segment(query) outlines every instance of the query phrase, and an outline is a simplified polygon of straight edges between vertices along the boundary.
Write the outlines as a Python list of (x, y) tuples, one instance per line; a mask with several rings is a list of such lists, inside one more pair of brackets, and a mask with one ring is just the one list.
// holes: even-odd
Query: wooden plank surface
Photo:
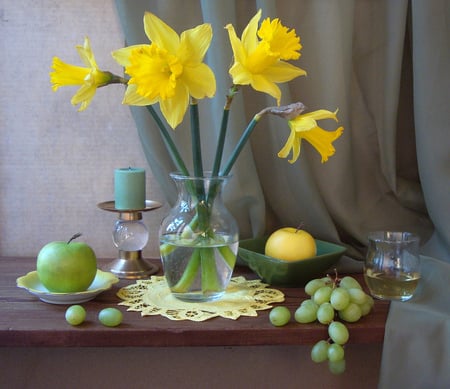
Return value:
[[(307, 324), (299, 324), (294, 321), (283, 327), (275, 327), (270, 324), (268, 316), (270, 310), (258, 311), (258, 317), (242, 317), (237, 320), (215, 318), (202, 322), (180, 321), (172, 321), (161, 316), (151, 316), (141, 317), (139, 312), (126, 312), (126, 307), (117, 305), (121, 300), (115, 295), (120, 288), (136, 281), (130, 280), (123, 280), (91, 301), (81, 304), (86, 308), (87, 314), (86, 322), (74, 328), (65, 322), (64, 315), (67, 306), (44, 303), (26, 291), (16, 286), (16, 279), (30, 271), (35, 270), (35, 258), (0, 257), (0, 346), (85, 347), (106, 347), (110, 346), (137, 347), (166, 346), (236, 346), (312, 344), (327, 337), (326, 326), (317, 323)], [(390, 303), (377, 300), (371, 313), (356, 323), (348, 324), (350, 335), (350, 343), (382, 343), (384, 336), (384, 329)], [(116, 307), (122, 311), (124, 316), (122, 324), (115, 328), (108, 328), (101, 325), (97, 319), (98, 312), (105, 307)], [(293, 314), (295, 310), (306, 297), (303, 288), (277, 288), (285, 293), (286, 301), (280, 304), (288, 307)], [(243, 275), (249, 279), (257, 277), (252, 271), (245, 267), (237, 267), (233, 275)], [(105, 264), (107, 260), (99, 260), (100, 265)], [(362, 275), (357, 275), (361, 283), (363, 284)], [(153, 262), (159, 264), (159, 260), (150, 260)]]

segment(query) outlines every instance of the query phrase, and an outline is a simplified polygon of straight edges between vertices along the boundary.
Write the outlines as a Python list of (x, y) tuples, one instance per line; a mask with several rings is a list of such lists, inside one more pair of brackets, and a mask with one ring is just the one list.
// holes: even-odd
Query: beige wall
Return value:
[[(88, 110), (80, 113), (69, 102), (77, 88), (63, 88), (55, 93), (50, 89), (49, 74), (52, 57), (57, 56), (70, 63), (82, 65), (75, 48), (88, 34), (100, 68), (120, 74), (122, 70), (111, 57), (110, 52), (123, 46), (123, 38), (113, 0), (83, 1), (57, 0), (0, 0), (0, 48), (2, 53), (0, 87), (0, 255), (34, 256), (45, 243), (55, 240), (66, 240), (79, 230), (100, 257), (113, 257), (117, 252), (111, 240), (111, 232), (117, 215), (99, 210), (95, 204), (113, 199), (113, 170), (118, 167), (139, 166), (147, 168), (147, 198), (164, 202), (164, 198), (152, 177), (141, 148), (129, 108), (121, 104), (124, 89), (118, 85), (99, 90)], [(156, 241), (159, 223), (167, 208), (145, 214), (144, 219), (150, 231), (151, 240), (143, 253), (147, 256), (158, 256)]]

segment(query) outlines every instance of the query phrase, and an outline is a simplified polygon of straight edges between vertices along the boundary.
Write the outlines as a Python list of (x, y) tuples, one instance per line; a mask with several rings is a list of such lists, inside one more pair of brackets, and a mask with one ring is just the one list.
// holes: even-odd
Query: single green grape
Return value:
[(317, 312), (318, 306), (312, 299), (304, 299), (306, 300), (302, 301), (301, 306), (304, 306), (309, 307), (316, 310)]
[(312, 303), (309, 303), (301, 304), (296, 310), (294, 314), (294, 318), (296, 322), (305, 324), (306, 323), (310, 323), (316, 320), (317, 318), (317, 313), (318, 307), (313, 301), (309, 300)]
[(269, 315), (269, 319), (272, 325), (277, 326), (283, 326), (287, 324), (290, 320), (291, 316), (291, 314), (288, 308), (284, 306), (277, 306), (271, 310)]
[(359, 305), (364, 303), (366, 301), (367, 295), (362, 289), (356, 288), (349, 288), (347, 290), (350, 297), (350, 301)]
[(335, 314), (335, 311), (331, 303), (327, 302), (320, 305), (317, 311), (317, 319), (320, 323), (324, 324), (328, 324), (332, 322), (334, 318)]
[(84, 322), (84, 321), (86, 317), (86, 312), (84, 308), (80, 305), (73, 305), (69, 307), (68, 307), (65, 313), (65, 318), (67, 322), (71, 325), (75, 326), (79, 325)]
[(105, 308), (100, 311), (98, 317), (99, 321), (105, 326), (110, 327), (115, 327), (122, 323), (123, 316), (122, 312), (116, 308), (110, 308), (112, 307), (108, 308)]
[(333, 342), (338, 344), (343, 345), (348, 342), (349, 336), (349, 332), (346, 326), (342, 323), (338, 321), (334, 321), (328, 325), (328, 334), (331, 339)]
[(362, 288), (358, 281), (354, 278), (350, 276), (344, 276), (340, 281), (339, 286), (348, 289), (353, 288), (357, 288), (362, 289)]
[(339, 311), (346, 308), (349, 305), (350, 301), (350, 295), (346, 288), (338, 287), (332, 291), (332, 293), (330, 297), (330, 302), (334, 309), (338, 310)]
[(344, 353), (344, 348), (340, 345), (336, 343), (334, 343), (329, 345), (327, 353), (328, 357), (328, 360), (331, 361), (335, 362), (344, 359), (345, 351)]
[(332, 291), (332, 288), (329, 286), (325, 286), (321, 287), (317, 290), (316, 291), (313, 296), (313, 300), (316, 304), (320, 306), (322, 304), (326, 302), (329, 302)]
[(311, 352), (311, 358), (313, 362), (320, 363), (326, 361), (328, 358), (328, 352), (329, 344), (328, 342), (324, 340), (320, 340), (312, 347)]
[(324, 286), (325, 286), (325, 282), (321, 279), (314, 279), (310, 281), (305, 285), (305, 293), (309, 295), (309, 296), (313, 296), (316, 291), (320, 288)]
[(361, 318), (362, 314), (362, 312), (360, 306), (354, 303), (350, 303), (344, 310), (339, 311), (339, 317), (347, 322), (352, 322), (350, 323), (356, 322)]
[(374, 301), (372, 297), (368, 295), (366, 295), (366, 300), (363, 304), (359, 305), (361, 310), (362, 316), (365, 316), (370, 313), (374, 304)]
[(329, 370), (332, 374), (339, 375), (345, 372), (346, 364), (345, 359), (340, 359), (342, 360), (334, 361), (328, 361), (328, 364)]

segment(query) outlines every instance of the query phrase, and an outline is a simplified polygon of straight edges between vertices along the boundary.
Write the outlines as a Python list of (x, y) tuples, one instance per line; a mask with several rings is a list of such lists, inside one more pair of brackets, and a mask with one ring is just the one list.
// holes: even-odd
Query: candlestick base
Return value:
[(160, 268), (156, 265), (149, 263), (142, 258), (142, 250), (134, 251), (125, 251), (119, 250), (119, 257), (108, 264), (104, 266), (102, 270), (108, 271), (122, 279), (141, 279), (146, 278), (153, 274), (157, 273)]

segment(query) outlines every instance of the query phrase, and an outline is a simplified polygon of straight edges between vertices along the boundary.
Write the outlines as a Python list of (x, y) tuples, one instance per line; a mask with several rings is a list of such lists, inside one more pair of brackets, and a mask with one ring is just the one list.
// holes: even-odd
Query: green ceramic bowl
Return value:
[(303, 286), (312, 279), (323, 276), (340, 258), (347, 249), (339, 245), (323, 241), (316, 240), (317, 250), (317, 255), (311, 258), (295, 261), (287, 261), (276, 259), (272, 257), (264, 255), (265, 244), (268, 237), (249, 239), (240, 241), (238, 254), (241, 260), (249, 266), (262, 280), (270, 285), (288, 287), (298, 287)]

